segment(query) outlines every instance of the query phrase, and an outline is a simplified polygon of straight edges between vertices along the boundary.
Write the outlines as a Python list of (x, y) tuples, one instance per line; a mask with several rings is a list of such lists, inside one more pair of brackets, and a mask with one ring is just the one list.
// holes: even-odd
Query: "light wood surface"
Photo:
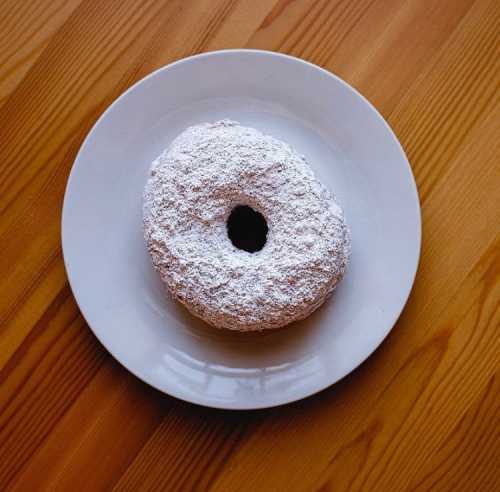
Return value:
[[(46, 490), (377, 491), (494, 491), (500, 486), (500, 320), (499, 312), (500, 228), (500, 5), (498, 0), (192, 0), (1, 0), (0, 15), (0, 490)], [(362, 366), (338, 384), (307, 400), (272, 410), (236, 413), (198, 408), (156, 392), (132, 376), (109, 356), (83, 321), (68, 285), (61, 256), (60, 227), (62, 200), (68, 175), (80, 143), (103, 110), (129, 86), (159, 66), (193, 53), (235, 47), (261, 48), (293, 54), (332, 70), (364, 93), (388, 120), (404, 146), (416, 176), (423, 211), (423, 249), (417, 279), (407, 307), (387, 340)]]

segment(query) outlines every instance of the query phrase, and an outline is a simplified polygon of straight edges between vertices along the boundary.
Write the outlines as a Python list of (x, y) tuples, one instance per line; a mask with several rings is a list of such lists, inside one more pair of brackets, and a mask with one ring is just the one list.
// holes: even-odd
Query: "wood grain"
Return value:
[[(500, 59), (499, 55), (500, 7), (497, 0), (259, 0), (117, 0), (23, 1), (6, 0), (0, 4), (0, 384), (0, 490), (138, 490), (437, 491), (494, 491), (500, 484), (500, 282)], [(215, 49), (239, 47), (275, 50), (305, 58), (340, 75), (370, 98), (395, 130), (409, 156), (421, 195), (423, 218), (423, 246), (421, 263), (410, 301), (386, 342), (357, 370), (335, 386), (307, 400), (276, 409), (236, 413), (198, 408), (158, 393), (131, 376), (104, 351), (85, 324), (70, 291), (61, 258), (60, 233), (61, 206), (68, 173), (81, 142), (102, 111), (129, 86), (157, 67), (187, 55)]]

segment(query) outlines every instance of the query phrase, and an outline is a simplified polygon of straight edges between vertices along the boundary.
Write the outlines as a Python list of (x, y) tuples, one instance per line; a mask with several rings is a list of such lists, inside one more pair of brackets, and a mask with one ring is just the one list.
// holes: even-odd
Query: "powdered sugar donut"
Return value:
[(144, 196), (144, 216), (145, 238), (154, 265), (170, 293), (187, 307), (190, 312), (216, 327), (245, 331), (277, 328), (306, 317), (323, 303), (341, 279), (345, 271), (350, 253), (350, 235), (342, 210), (331, 193), (316, 178), (304, 158), (283, 142), (232, 121), (225, 120), (210, 124), (202, 124), (186, 129), (152, 165)]

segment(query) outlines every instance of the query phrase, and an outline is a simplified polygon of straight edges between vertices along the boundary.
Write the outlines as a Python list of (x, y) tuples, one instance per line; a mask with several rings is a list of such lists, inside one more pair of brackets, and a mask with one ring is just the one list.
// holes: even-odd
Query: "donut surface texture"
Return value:
[[(185, 305), (190, 312), (216, 327), (242, 331), (249, 331), (278, 328), (306, 317), (321, 305), (331, 293), (344, 274), (350, 254), (350, 235), (342, 210), (329, 190), (317, 180), (307, 162), (287, 144), (252, 128), (244, 127), (233, 121), (225, 120), (187, 128), (152, 165), (144, 194), (143, 212), (146, 243), (154, 266), (171, 295)], [(261, 218), (259, 224), (267, 229), (261, 230), (263, 249), (251, 252), (238, 248), (228, 234), (228, 218), (238, 206)], [(240, 213), (234, 220), (246, 220)], [(239, 224), (239, 230), (245, 232), (245, 224)]]

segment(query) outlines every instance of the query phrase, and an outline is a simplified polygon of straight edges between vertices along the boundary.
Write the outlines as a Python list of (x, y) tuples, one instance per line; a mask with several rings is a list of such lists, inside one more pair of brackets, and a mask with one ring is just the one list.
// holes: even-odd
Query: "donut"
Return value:
[(332, 193), (318, 180), (304, 158), (296, 153), (288, 144), (233, 121), (225, 120), (189, 127), (177, 137), (165, 152), (152, 163), (144, 194), (143, 206), (144, 238), (154, 266), (171, 295), (180, 302), (193, 314), (215, 327), (241, 331), (252, 331), (278, 328), (306, 317), (324, 303), (343, 276), (350, 256), (350, 233), (345, 221), (343, 212)]

